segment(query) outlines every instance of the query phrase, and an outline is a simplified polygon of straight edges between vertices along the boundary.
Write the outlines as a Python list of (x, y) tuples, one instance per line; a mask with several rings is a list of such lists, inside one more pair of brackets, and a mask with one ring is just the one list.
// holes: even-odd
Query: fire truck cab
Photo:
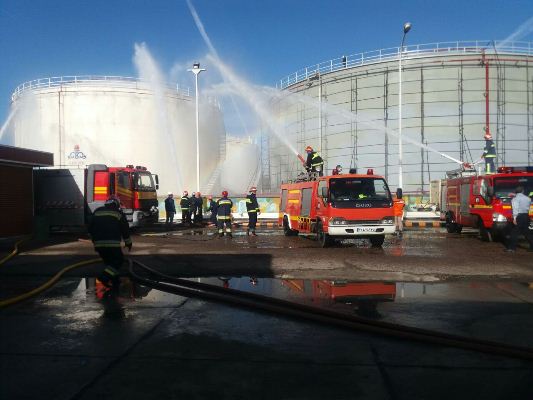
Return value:
[[(481, 240), (488, 241), (503, 239), (508, 226), (508, 222), (512, 219), (511, 201), (517, 187), (522, 186), (526, 195), (533, 197), (533, 167), (499, 167), (496, 174), (484, 175), (477, 175), (472, 171), (458, 171), (448, 174), (448, 179), (441, 181), (441, 220), (446, 221), (446, 228), (449, 233), (460, 233), (465, 226), (479, 229)], [(528, 214), (533, 217), (533, 206)]]
[(149, 172), (146, 167), (129, 165), (122, 167), (111, 167), (101, 164), (92, 164), (84, 168), (50, 168), (34, 170), (35, 194), (35, 207), (36, 215), (45, 218), (51, 230), (78, 230), (83, 228), (88, 222), (96, 208), (103, 206), (107, 198), (112, 195), (117, 197), (130, 226), (135, 227), (158, 221), (158, 202), (157, 198), (158, 178)]
[(373, 175), (373, 171), (369, 170), (366, 175), (352, 174), (325, 176), (313, 180), (281, 184), (281, 200), (279, 222), (287, 236), (299, 234), (316, 234), (317, 239), (322, 247), (327, 247), (337, 239), (356, 238), (368, 238), (373, 246), (382, 246), (386, 234), (392, 234), (395, 230), (392, 197), (385, 179), (380, 176)]

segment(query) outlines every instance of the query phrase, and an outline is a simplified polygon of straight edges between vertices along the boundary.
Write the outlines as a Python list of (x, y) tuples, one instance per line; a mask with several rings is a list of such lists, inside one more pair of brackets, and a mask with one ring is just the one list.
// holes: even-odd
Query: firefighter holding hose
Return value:
[(118, 292), (120, 281), (120, 270), (122, 267), (124, 259), (121, 247), (121, 241), (124, 240), (125, 246), (130, 251), (132, 246), (127, 219), (120, 209), (120, 200), (113, 196), (106, 200), (104, 206), (96, 209), (94, 213), (88, 229), (95, 249), (103, 260), (105, 264), (104, 270), (98, 278), (106, 286)]
[(308, 172), (317, 173), (319, 176), (323, 176), (323, 168), (324, 162), (322, 158), (311, 146), (307, 146), (305, 150), (307, 153), (307, 158), (305, 166)]

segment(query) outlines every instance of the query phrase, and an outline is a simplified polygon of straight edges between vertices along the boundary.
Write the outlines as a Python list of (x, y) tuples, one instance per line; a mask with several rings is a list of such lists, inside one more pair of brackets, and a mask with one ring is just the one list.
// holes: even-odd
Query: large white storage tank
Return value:
[[(63, 77), (37, 80), (20, 85), (12, 96), (12, 109), (14, 115), (9, 127), (15, 146), (53, 152), (56, 165), (80, 165), (98, 163), (116, 166), (131, 164), (145, 166), (160, 177), (160, 193), (172, 192), (179, 193), (185, 189), (191, 191), (196, 190), (196, 140), (195, 101), (188, 93), (168, 87), (159, 88), (133, 78), (109, 77)], [(225, 140), (225, 131), (221, 110), (215, 102), (200, 99), (200, 188), (206, 187), (218, 165)]]
[(375, 173), (385, 175), (393, 189), (399, 185), (399, 80), (398, 68), (401, 54), (402, 76), (402, 175), (404, 192), (428, 195), (430, 180), (445, 178), (445, 172), (459, 167), (459, 163), (443, 156), (440, 152), (459, 161), (474, 162), (480, 158), (485, 144), (483, 136), (487, 127), (492, 134), (497, 150), (497, 165), (531, 165), (533, 161), (533, 44), (526, 42), (497, 42), (486, 41), (432, 43), (379, 50), (346, 56), (302, 68), (277, 84), (284, 94), (272, 102), (273, 113), (284, 130), (283, 141), (272, 135), (263, 135), (269, 151), (262, 159), (263, 188), (275, 190), (283, 180), (293, 179), (302, 169), (300, 162), (284, 142), (288, 141), (302, 153), (308, 144), (320, 151), (329, 173), (338, 163), (345, 168), (357, 166), (360, 172), (372, 167)]

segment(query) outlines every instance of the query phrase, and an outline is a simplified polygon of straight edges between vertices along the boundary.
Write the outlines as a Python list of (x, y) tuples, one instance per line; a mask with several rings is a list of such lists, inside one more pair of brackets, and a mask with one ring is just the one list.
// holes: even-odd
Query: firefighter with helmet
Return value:
[(103, 207), (99, 207), (94, 212), (88, 230), (95, 249), (103, 260), (105, 264), (104, 270), (98, 278), (105, 286), (113, 288), (113, 290), (118, 291), (120, 282), (120, 272), (124, 259), (121, 247), (121, 241), (124, 240), (125, 246), (130, 251), (132, 246), (127, 219), (120, 209), (120, 202), (118, 198), (111, 196), (106, 201)]
[(190, 198), (188, 196), (188, 191), (184, 191), (180, 201), (180, 205), (182, 212), (182, 224), (187, 224), (191, 225), (191, 213), (190, 215), (191, 202)]
[(224, 225), (226, 235), (232, 238), (231, 219), (231, 213), (233, 204), (232, 200), (228, 198), (228, 192), (224, 190), (222, 193), (222, 197), (217, 201), (217, 219), (218, 233), (220, 237), (224, 237)]
[(318, 176), (323, 176), (323, 168), (324, 162), (322, 158), (311, 146), (307, 146), (305, 150), (307, 153), (306, 168), (308, 172), (318, 172)]
[(247, 235), (257, 236), (255, 231), (257, 222), (258, 215), (260, 214), (260, 210), (256, 196), (257, 188), (255, 187), (251, 187), (249, 193), (246, 198), (246, 206), (249, 219), (249, 222), (247, 231)]
[(484, 136), (485, 142), (485, 147), (483, 153), (481, 157), (485, 160), (485, 174), (493, 174), (496, 172), (495, 161), (496, 156), (497, 158), (496, 152), (495, 145), (489, 132), (486, 132)]

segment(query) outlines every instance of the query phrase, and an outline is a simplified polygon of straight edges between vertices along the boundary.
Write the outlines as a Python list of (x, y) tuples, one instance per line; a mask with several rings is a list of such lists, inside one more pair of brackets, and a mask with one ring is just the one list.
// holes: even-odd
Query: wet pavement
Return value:
[[(44, 295), (0, 312), (1, 398), (34, 399), (144, 399), (148, 398), (297, 399), (447, 399), (451, 398), (532, 399), (533, 362), (364, 333), (352, 332), (325, 325), (173, 295), (143, 287), (124, 278), (119, 297), (113, 297), (93, 278), (65, 279)], [(429, 284), (266, 279), (245, 277), (213, 277), (193, 279), (219, 286), (273, 296), (368, 318), (524, 346), (533, 347), (533, 289), (526, 284), (506, 282), (464, 282)]]
[[(95, 278), (102, 266), (96, 265), (75, 269), (50, 290), (30, 300), (0, 310), (0, 399), (107, 399), (185, 398), (260, 399), (472, 399), (533, 399), (533, 362), (367, 333), (349, 331), (332, 326), (170, 294), (145, 287), (124, 278), (119, 296), (112, 296)], [(210, 230), (185, 231), (134, 236), (134, 250), (130, 255), (163, 272), (210, 284), (283, 299), (380, 322), (387, 322), (519, 346), (533, 348), (533, 264), (530, 254), (522, 249), (512, 256), (503, 253), (501, 244), (480, 242), (474, 231), (459, 236), (432, 229), (406, 232), (403, 238), (389, 238), (382, 249), (372, 247), (364, 240), (344, 242), (333, 248), (321, 249), (312, 238), (284, 237), (279, 230), (262, 230), (259, 237), (249, 237), (239, 230), (232, 239), (215, 237)], [(55, 238), (51, 244), (29, 243), (17, 257), (0, 267), (0, 301), (38, 286), (66, 265), (95, 256), (90, 242), (76, 237)]]
[[(253, 275), (268, 277), (323, 279), (345, 279), (365, 281), (415, 281), (432, 282), (457, 279), (510, 279), (516, 281), (533, 282), (533, 256), (523, 247), (513, 254), (505, 253), (503, 243), (488, 243), (479, 241), (477, 232), (465, 230), (463, 234), (449, 234), (441, 229), (412, 230), (405, 232), (403, 238), (388, 237), (382, 248), (372, 248), (367, 240), (357, 240), (345, 241), (331, 248), (322, 249), (312, 237), (285, 237), (280, 230), (260, 230), (257, 237), (247, 236), (243, 230), (236, 231), (232, 239), (216, 237), (214, 229), (199, 229), (174, 232), (161, 232), (137, 234), (133, 238), (133, 250), (130, 255), (165, 272), (178, 276)], [(89, 240), (81, 238), (71, 237), (63, 242), (24, 251), (10, 263), (17, 268), (0, 269), (0, 276), (7, 274), (36, 275), (35, 263), (39, 264), (38, 273), (44, 276), (54, 274), (60, 265), (64, 265), (96, 255)], [(94, 268), (88, 267), (74, 271), (72, 275), (89, 276)]]

